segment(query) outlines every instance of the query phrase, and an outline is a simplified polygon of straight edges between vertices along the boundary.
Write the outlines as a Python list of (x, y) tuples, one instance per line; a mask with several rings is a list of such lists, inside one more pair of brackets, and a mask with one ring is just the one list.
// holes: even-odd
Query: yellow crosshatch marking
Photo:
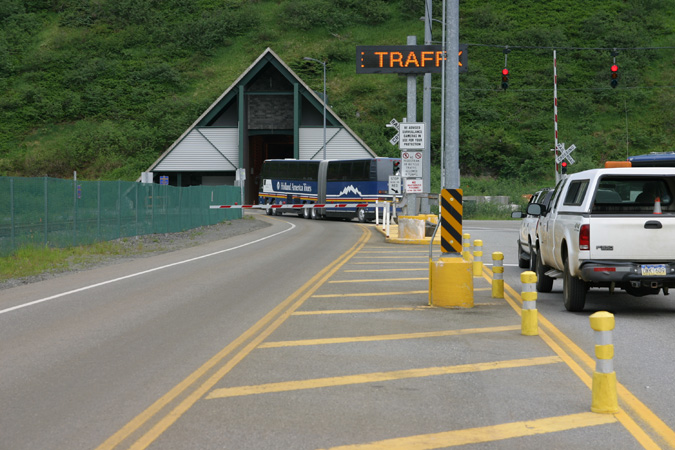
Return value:
[(391, 439), (365, 444), (348, 445), (330, 448), (326, 450), (424, 450), (471, 444), (483, 443), (514, 438), (595, 426), (616, 423), (617, 419), (610, 415), (602, 415), (589, 412), (577, 414), (489, 426), (422, 435)]
[(274, 383), (267, 384), (216, 389), (211, 392), (206, 398), (213, 399), (298, 390), (350, 385), (357, 384), (397, 380), (402, 379), (485, 371), (490, 370), (534, 366), (548, 364), (560, 363), (561, 359), (556, 356), (543, 357), (460, 365), (384, 372), (379, 372), (356, 375)]
[(482, 333), (492, 333), (517, 330), (521, 328), (518, 324), (513, 326), (507, 326), (484, 328), (478, 328), (454, 330), (447, 330), (431, 332), (426, 332), (398, 334), (367, 336), (334, 338), (288, 341), (269, 342), (261, 344), (258, 348), (272, 348), (298, 346), (319, 345), (358, 342), (367, 342), (391, 340), (413, 339), (464, 335)]
[(338, 280), (330, 281), (329, 284), (340, 283), (350, 283), (373, 282), (380, 282), (403, 281), (415, 281), (428, 280), (428, 276), (426, 277), (421, 277), (399, 278), (392, 278), (370, 279), (362, 279), (342, 280)]

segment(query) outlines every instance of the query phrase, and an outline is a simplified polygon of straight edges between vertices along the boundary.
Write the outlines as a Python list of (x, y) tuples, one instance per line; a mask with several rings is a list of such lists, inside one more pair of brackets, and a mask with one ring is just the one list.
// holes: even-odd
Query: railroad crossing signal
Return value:
[(570, 164), (574, 164), (575, 162), (574, 158), (571, 156), (571, 152), (577, 148), (573, 143), (569, 148), (565, 149), (565, 143), (559, 143), (556, 148), (551, 150), (558, 150), (559, 154), (555, 158), (556, 164), (560, 164), (566, 159)]
[(400, 124), (394, 117), (387, 125), (386, 123), (386, 127), (395, 128), (397, 131), (396, 135), (395, 135), (391, 138), (389, 142), (393, 145), (397, 145), (400, 139)]

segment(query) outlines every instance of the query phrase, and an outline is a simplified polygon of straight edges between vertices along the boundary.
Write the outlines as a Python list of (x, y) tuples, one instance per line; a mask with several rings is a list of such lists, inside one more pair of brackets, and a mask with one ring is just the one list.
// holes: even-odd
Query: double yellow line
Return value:
[[(370, 237), (370, 230), (361, 224), (362, 234), (356, 244), (317, 274), (235, 340), (215, 355), (199, 368), (100, 445), (96, 450), (113, 450), (136, 434), (140, 434), (142, 429), (150, 428), (130, 445), (129, 449), (145, 449), (151, 444), (221, 380), (230, 371), (273, 332), (320, 287), (330, 279), (334, 273), (364, 247)], [(179, 402), (178, 397), (184, 397)]]

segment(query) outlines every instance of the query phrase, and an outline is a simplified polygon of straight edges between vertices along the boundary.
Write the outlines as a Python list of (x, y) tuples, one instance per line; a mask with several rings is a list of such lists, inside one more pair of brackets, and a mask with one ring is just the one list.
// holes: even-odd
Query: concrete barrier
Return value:
[(438, 261), (434, 262), (430, 262), (430, 288), (429, 303), (433, 306), (449, 308), (455, 307), (470, 308), (474, 306), (473, 288), (472, 267), (470, 262), (466, 261), (460, 256), (454, 257), (440, 257)]

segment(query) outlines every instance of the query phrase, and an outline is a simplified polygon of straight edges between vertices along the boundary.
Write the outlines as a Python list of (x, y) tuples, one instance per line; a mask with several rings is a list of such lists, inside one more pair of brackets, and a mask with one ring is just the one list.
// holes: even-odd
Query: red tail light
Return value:
[(579, 233), (579, 250), (590, 250), (590, 225), (586, 224), (581, 226)]

